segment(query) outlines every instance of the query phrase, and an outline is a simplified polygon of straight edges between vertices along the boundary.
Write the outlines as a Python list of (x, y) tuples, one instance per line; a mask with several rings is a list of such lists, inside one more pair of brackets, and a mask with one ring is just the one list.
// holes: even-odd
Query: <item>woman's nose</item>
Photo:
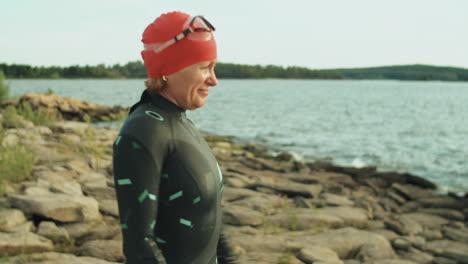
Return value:
[(218, 80), (214, 71), (215, 70), (212, 70), (210, 75), (207, 79), (206, 81), (207, 85), (212, 86), (216, 86), (218, 84)]

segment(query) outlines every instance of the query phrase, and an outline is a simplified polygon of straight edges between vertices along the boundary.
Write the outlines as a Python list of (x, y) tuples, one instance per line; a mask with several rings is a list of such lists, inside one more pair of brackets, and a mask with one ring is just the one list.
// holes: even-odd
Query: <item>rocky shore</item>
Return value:
[[(438, 194), (433, 183), (414, 175), (389, 172), (378, 172), (375, 167), (356, 168), (336, 166), (326, 161), (305, 163), (294, 160), (292, 155), (285, 153), (272, 157), (263, 147), (252, 145), (235, 145), (227, 137), (205, 136), (221, 166), (225, 185), (223, 203), (225, 230), (241, 264), (267, 263), (290, 264), (302, 263), (353, 264), (363, 263), (370, 264), (463, 264), (468, 263), (468, 197)], [(4, 182), (4, 194), (0, 198), (0, 263), (85, 264), (123, 263), (120, 227), (112, 174), (112, 144), (119, 131), (109, 128), (95, 128), (84, 122), (61, 120), (46, 126), (35, 125), (30, 121), (20, 120), (14, 126), (3, 124), (2, 147), (24, 146), (36, 156), (30, 179), (18, 182)], [(0, 116), (2, 124), (7, 120)]]

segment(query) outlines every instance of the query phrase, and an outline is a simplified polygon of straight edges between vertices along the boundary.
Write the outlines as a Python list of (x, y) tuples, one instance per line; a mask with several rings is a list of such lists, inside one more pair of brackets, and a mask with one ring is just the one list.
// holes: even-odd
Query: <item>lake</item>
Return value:
[[(438, 184), (441, 191), (468, 192), (468, 102), (468, 83), (458, 82), (376, 81), (354, 81), (286, 80), (220, 80), (220, 84), (212, 89), (205, 107), (188, 113), (189, 118), (193, 120), (200, 130), (215, 134), (234, 136), (240, 140), (263, 144), (278, 149), (293, 151), (306, 160), (313, 160), (330, 157), (335, 164), (350, 166), (376, 165), (380, 171), (409, 172), (426, 178)], [(130, 106), (139, 99), (143, 86), (143, 79), (126, 80), (9, 80), (12, 96), (19, 96), (27, 92), (46, 92), (49, 87), (58, 95), (74, 97), (100, 104)]]

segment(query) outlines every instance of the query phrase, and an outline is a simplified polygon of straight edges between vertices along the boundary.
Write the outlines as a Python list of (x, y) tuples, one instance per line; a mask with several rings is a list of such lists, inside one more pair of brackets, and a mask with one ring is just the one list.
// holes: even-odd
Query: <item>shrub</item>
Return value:
[(19, 145), (15, 146), (9, 147), (0, 146), (0, 195), (2, 195), (4, 191), (3, 183), (4, 181), (19, 182), (26, 180), (31, 179), (31, 173), (34, 166), (36, 159), (36, 154), (23, 146)]
[(8, 84), (4, 83), (4, 77), (5, 77), (2, 71), (0, 71), (0, 102), (8, 99), (9, 98), (10, 86)]
[(20, 106), (18, 110), (18, 114), (22, 116), (23, 116), (23, 118), (32, 122), (36, 125), (42, 125), (47, 126), (56, 121), (56, 117), (48, 112), (47, 109), (43, 108), (39, 108), (38, 110), (34, 111), (31, 106), (28, 102), (23, 102)]

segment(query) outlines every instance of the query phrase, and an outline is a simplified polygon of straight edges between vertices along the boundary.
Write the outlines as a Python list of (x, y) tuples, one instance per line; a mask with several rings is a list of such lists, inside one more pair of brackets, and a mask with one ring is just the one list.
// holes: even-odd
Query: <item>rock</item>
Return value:
[(116, 200), (112, 199), (104, 199), (98, 201), (99, 205), (99, 209), (103, 214), (108, 215), (115, 217), (118, 217), (119, 215), (118, 205)]
[(438, 208), (422, 208), (424, 209), (420, 209), (419, 212), (436, 215), (452, 220), (460, 221), (464, 221), (465, 219), (465, 217), (463, 213), (457, 210), (452, 209)]
[(266, 221), (265, 225), (272, 227), (280, 227), (295, 231), (296, 230), (306, 230), (310, 229), (322, 231), (320, 230), (324, 229), (342, 227), (344, 226), (344, 220), (336, 216), (334, 216), (317, 211), (315, 212), (310, 209), (302, 209), (292, 208), (280, 213), (266, 217)]
[(424, 213), (409, 213), (402, 215), (420, 224), (425, 227), (430, 228), (439, 228), (443, 225), (447, 224), (450, 222), (446, 219), (435, 215)]
[(78, 181), (83, 185), (84, 189), (97, 188), (103, 188), (107, 187), (107, 182), (106, 177), (104, 174), (93, 172), (88, 172), (90, 173), (85, 173), (79, 176)]
[(415, 247), (419, 249), (424, 249), (426, 242), (424, 238), (419, 236), (402, 236), (392, 240), (392, 245), (397, 249), (403, 250), (407, 250), (412, 247)]
[(433, 259), (433, 263), (436, 264), (456, 264), (459, 263), (455, 260), (450, 259), (442, 257), (436, 257)]
[(88, 163), (80, 159), (75, 160), (70, 161), (66, 164), (66, 168), (75, 171), (79, 174), (82, 174), (91, 172), (91, 169)]
[(15, 209), (0, 209), (0, 231), (5, 232), (11, 232), (14, 227), (19, 225), (25, 223), (27, 220), (25, 216), (22, 211)]
[(125, 259), (123, 253), (122, 245), (122, 241), (112, 240), (94, 240), (84, 243), (78, 250), (78, 254), (82, 256), (88, 256), (109, 261), (122, 261)]
[(27, 214), (37, 215), (58, 221), (63, 222), (91, 221), (92, 220), (101, 219), (101, 217), (97, 201), (93, 198), (89, 197), (84, 197), (72, 196), (64, 194), (53, 194), (51, 195), (12, 195), (8, 196), (9, 201), (12, 205), (12, 206), (20, 209)]
[(405, 184), (396, 183), (392, 184), (392, 188), (409, 200), (415, 200), (421, 198), (427, 197), (432, 195), (432, 192), (417, 186), (409, 184)]
[[(232, 202), (232, 205), (236, 205), (252, 209), (259, 212), (263, 214), (271, 214), (275, 212), (279, 207), (285, 206), (283, 200), (288, 198), (281, 198), (277, 196), (273, 195), (263, 194), (256, 194), (258, 195), (248, 197), (243, 199)], [(286, 202), (289, 203), (289, 200)]]
[(8, 230), (7, 232), (12, 233), (23, 233), (34, 232), (36, 228), (33, 222), (32, 221), (28, 221), (28, 222), (23, 223), (15, 226)]
[(432, 196), (434, 197), (421, 198), (417, 200), (420, 203), (425, 207), (432, 208), (444, 208), (455, 209), (459, 210), (464, 208), (465, 206), (462, 200), (459, 200), (449, 196)]
[(116, 225), (109, 225), (102, 222), (91, 222), (87, 223), (75, 223), (62, 225), (64, 229), (65, 228), (69, 234), (76, 242), (76, 244), (80, 245), (87, 241), (94, 240), (108, 240), (118, 236), (121, 232), (120, 226)]
[(46, 109), (50, 114), (55, 116), (59, 119), (85, 121), (85, 116), (87, 115), (94, 120), (111, 120), (116, 118), (114, 117), (124, 110), (124, 108), (117, 106), (112, 107), (100, 105), (70, 97), (62, 97), (55, 94), (47, 94), (27, 93), (20, 98), (17, 102), (19, 106), (25, 102), (29, 104), (34, 111), (38, 111), (38, 109)]
[(466, 228), (461, 228), (457, 229), (449, 227), (443, 227), (443, 229), (442, 230), (445, 236), (445, 237), (449, 238), (449, 239), (468, 244), (468, 229)]
[(322, 196), (325, 200), (327, 205), (332, 206), (354, 206), (354, 202), (353, 202), (347, 198), (347, 197), (329, 193), (323, 193)]
[(66, 181), (62, 181), (51, 183), (49, 187), (49, 190), (54, 193), (62, 194), (66, 194), (72, 196), (83, 196), (83, 192), (80, 184), (72, 180)]
[(46, 252), (44, 253), (36, 253), (25, 256), (23, 255), (16, 257), (9, 258), (9, 260), (5, 262), (2, 262), (2, 264), (12, 264), (25, 263), (25, 261), (29, 261), (26, 263), (50, 264), (65, 264), (63, 263), (70, 264), (119, 264), (115, 262), (110, 262), (103, 260), (95, 258), (89, 257), (79, 257), (69, 254), (60, 253), (54, 252)]
[(13, 147), (17, 145), (18, 145), (19, 141), (19, 137), (17, 135), (13, 134), (7, 134), (3, 139), (1, 143), (1, 146), (4, 147)]
[(396, 256), (389, 242), (382, 236), (369, 232), (355, 229), (351, 227), (344, 228), (325, 232), (309, 237), (301, 238), (301, 242), (316, 245), (318, 245), (329, 248), (336, 252), (341, 259), (347, 259), (356, 256), (356, 258), (362, 262), (370, 260), (379, 259), (393, 258)]
[(52, 194), (49, 190), (48, 188), (42, 187), (33, 186), (31, 187), (27, 187), (24, 192), (25, 195), (48, 195)]
[(298, 255), (298, 258), (304, 262), (308, 264), (315, 263), (340, 264), (344, 264), (343, 263), (339, 258), (337, 254), (332, 250), (328, 248), (324, 247), (311, 245), (312, 246), (306, 246), (305, 248), (301, 249)]
[(49, 240), (60, 242), (69, 240), (69, 235), (66, 229), (59, 227), (58, 228), (54, 222), (46, 221), (42, 221), (39, 225), (37, 233), (38, 234), (42, 236), (51, 239)]
[(236, 205), (232, 205), (228, 206), (225, 206), (223, 210), (223, 218), (225, 223), (235, 225), (243, 225), (258, 226), (263, 224), (263, 214), (260, 213), (249, 208), (244, 207)]
[(264, 187), (272, 189), (278, 192), (286, 195), (292, 197), (296, 196), (313, 197), (318, 197), (323, 187), (320, 185), (304, 184), (288, 182), (290, 183), (271, 183), (257, 182), (256, 186)]
[(401, 235), (405, 235), (408, 236), (417, 234), (422, 233), (423, 229), (422, 225), (418, 223), (418, 222), (406, 215), (402, 215), (399, 217), (395, 217), (387, 219), (384, 220), (385, 226), (389, 229)]
[(337, 217), (343, 220), (345, 226), (351, 226), (361, 228), (366, 226), (368, 222), (368, 218), (366, 213), (363, 209), (359, 208), (342, 206), (343, 207), (328, 207), (320, 209), (320, 213), (324, 214)]
[(236, 188), (225, 186), (223, 195), (223, 199), (227, 202), (232, 202), (234, 201), (243, 199), (250, 196), (254, 196), (258, 195), (258, 192), (253, 191), (249, 189), (241, 188)]
[(437, 229), (425, 229), (420, 235), (424, 237), (427, 241), (438, 240), (439, 240), (443, 239), (443, 235), (441, 231)]
[(414, 248), (409, 248), (408, 252), (402, 255), (401, 257), (406, 260), (410, 260), (420, 264), (432, 264), (434, 259), (434, 257), (433, 256), (429, 254)]
[(395, 239), (399, 237), (399, 235), (392, 231), (387, 229), (372, 229), (374, 230), (369, 230), (370, 232), (375, 233), (384, 237), (388, 240), (390, 241)]
[(29, 253), (38, 252), (49, 251), (53, 250), (53, 245), (51, 241), (45, 238), (40, 236), (33, 233), (27, 232), (29, 233), (0, 233), (0, 252), (4, 255), (12, 256), (24, 253)]
[(431, 241), (427, 243), (427, 250), (436, 255), (457, 261), (463, 264), (468, 262), (468, 244), (463, 243), (454, 241), (446, 240), (434, 240), (436, 241)]
[(417, 263), (409, 260), (393, 259), (383, 259), (381, 260), (374, 260), (367, 262), (363, 263), (366, 264), (419, 264)]
[(393, 247), (398, 250), (407, 250), (411, 247), (411, 243), (405, 239), (399, 237), (391, 241)]

